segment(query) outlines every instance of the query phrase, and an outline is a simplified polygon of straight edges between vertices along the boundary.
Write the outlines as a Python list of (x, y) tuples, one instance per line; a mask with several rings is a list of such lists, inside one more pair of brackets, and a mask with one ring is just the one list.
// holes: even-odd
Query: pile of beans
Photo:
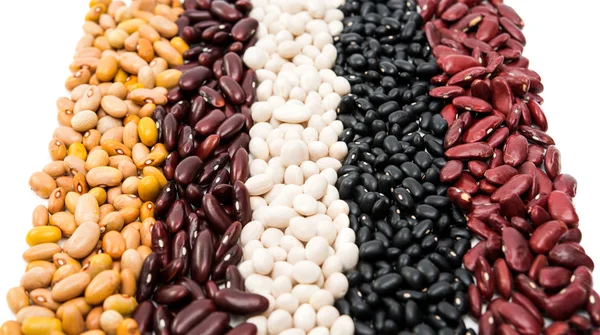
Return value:
[(130, 317), (137, 305), (135, 297), (137, 278), (144, 260), (151, 252), (150, 227), (153, 223), (154, 201), (160, 189), (168, 182), (159, 167), (167, 155), (166, 147), (158, 142), (158, 130), (151, 117), (156, 105), (166, 103), (167, 89), (177, 83), (180, 71), (167, 69), (181, 63), (181, 54), (187, 47), (183, 40), (175, 36), (178, 30), (174, 22), (182, 10), (171, 6), (171, 1), (134, 1), (129, 7), (120, 1), (92, 1), (83, 28), (85, 34), (78, 43), (75, 56), (70, 68), (73, 73), (64, 84), (72, 96), (59, 98), (56, 104), (59, 124), (48, 147), (52, 162), (31, 176), (29, 183), (37, 195), (48, 200), (47, 205), (36, 206), (32, 216), (33, 227), (25, 237), (29, 247), (22, 256), (28, 264), (19, 286), (9, 290), (6, 296), (9, 307), (16, 315), (16, 321), (5, 322), (0, 329), (1, 334), (48, 334), (52, 332), (71, 335), (92, 331), (110, 334), (134, 334), (137, 330), (136, 323)]
[(184, 11), (177, 21), (180, 37), (191, 47), (183, 53), (184, 64), (178, 67), (182, 74), (176, 86), (167, 93), (168, 103), (165, 107), (159, 106), (154, 110), (154, 118), (159, 128), (159, 141), (163, 142), (169, 153), (165, 161), (164, 172), (168, 182), (160, 191), (156, 200), (155, 214), (158, 219), (151, 228), (152, 252), (142, 265), (136, 298), (140, 303), (133, 316), (139, 326), (140, 333), (173, 334), (256, 334), (256, 326), (244, 322), (231, 330), (229, 314), (246, 316), (261, 313), (267, 309), (269, 302), (264, 296), (244, 292), (244, 281), (237, 267), (242, 257), (242, 249), (238, 242), (242, 229), (251, 219), (250, 196), (245, 184), (249, 174), (248, 131), (252, 125), (249, 108), (255, 100), (256, 73), (243, 66), (241, 54), (256, 41), (253, 37), (259, 22), (246, 16), (252, 7), (246, 0), (239, 0), (234, 3), (215, 1), (184, 1)]
[(352, 94), (342, 97), (338, 118), (345, 126), (340, 138), (348, 144), (349, 151), (340, 170), (337, 185), (341, 198), (348, 202), (350, 210), (350, 226), (356, 233), (356, 242), (360, 249), (357, 269), (346, 274), (351, 287), (346, 297), (335, 302), (340, 312), (352, 316), (355, 321), (356, 334), (465, 334), (466, 328), (461, 318), (468, 310), (467, 289), (473, 282), (471, 275), (461, 267), (462, 258), (471, 247), (471, 235), (465, 226), (466, 220), (445, 196), (448, 187), (440, 181), (440, 170), (445, 165), (443, 141), (448, 124), (440, 114), (444, 102), (428, 96), (430, 78), (438, 74), (438, 68), (427, 42), (421, 19), (414, 1), (390, 1), (384, 4), (364, 0), (349, 2), (340, 8), (345, 13), (343, 33), (336, 40), (338, 55), (335, 70), (338, 75), (344, 75), (352, 85)]
[(254, 1), (255, 7), (249, 15), (259, 21), (256, 45), (247, 50), (243, 58), (246, 65), (255, 70), (258, 78), (257, 102), (252, 105), (251, 114), (255, 124), (250, 131), (250, 178), (245, 183), (251, 196), (252, 220), (242, 229), (243, 262), (238, 266), (245, 279), (245, 290), (263, 295), (269, 300), (269, 308), (263, 315), (252, 317), (247, 321), (256, 325), (259, 334), (274, 334), (291, 335), (352, 334), (354, 330), (352, 319), (341, 315), (333, 305), (335, 300), (347, 294), (348, 282), (342, 271), (353, 269), (359, 256), (354, 231), (349, 228), (348, 207), (339, 197), (335, 184), (342, 159), (347, 153), (347, 144), (337, 139), (342, 131), (342, 123), (336, 120), (336, 108), (342, 95), (349, 93), (350, 85), (344, 78), (336, 76), (332, 69), (337, 55), (332, 36), (341, 33), (343, 13), (336, 8), (341, 4), (336, 1), (310, 0), (306, 2), (287, 0), (283, 1)]
[[(513, 9), (499, 1), (422, 1), (422, 16), (429, 21), (425, 26), (427, 37), (442, 73), (431, 80), (441, 86), (430, 90), (429, 95), (445, 99), (446, 104), (441, 113), (449, 127), (444, 139), (445, 157), (449, 160), (439, 174), (443, 181), (453, 185), (448, 190), (448, 198), (466, 214), (469, 229), (482, 240), (464, 257), (464, 266), (476, 276), (476, 283), (469, 287), (470, 314), (479, 320), (479, 334), (551, 334), (598, 333), (595, 327), (600, 326), (599, 294), (592, 289), (592, 271), (595, 265), (579, 243), (582, 237), (578, 228), (579, 220), (572, 202), (576, 192), (576, 181), (571, 175), (561, 173), (560, 153), (547, 133), (548, 123), (541, 107), (543, 86), (537, 73), (528, 69), (529, 61), (522, 55), (525, 38), (521, 31), (524, 22)], [(543, 317), (552, 320), (545, 328)], [(482, 305), (487, 302), (485, 313)]]

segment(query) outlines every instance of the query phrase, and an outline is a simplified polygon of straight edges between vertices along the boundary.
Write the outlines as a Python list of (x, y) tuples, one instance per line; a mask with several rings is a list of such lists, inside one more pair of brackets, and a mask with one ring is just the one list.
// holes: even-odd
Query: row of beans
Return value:
[[(523, 53), (522, 19), (501, 1), (454, 0), (316, 1), (134, 0), (129, 7), (120, 1), (92, 0), (66, 86), (72, 97), (57, 100), (59, 126), (48, 148), (53, 162), (31, 176), (30, 187), (49, 204), (35, 208), (24, 259), (29, 263), (20, 285), (8, 291), (7, 300), (18, 320), (3, 323), (0, 334), (179, 334), (228, 335), (475, 334), (462, 320), (467, 313), (479, 320), (480, 334), (592, 334), (600, 323), (599, 295), (592, 289), (593, 262), (581, 247), (577, 215), (572, 204), (577, 181), (560, 171), (560, 154), (548, 134), (540, 95), (544, 87)], [(482, 240), (471, 248), (472, 234)]]
[(539, 95), (544, 89), (539, 75), (529, 68), (529, 61), (522, 54), (526, 40), (521, 31), (524, 22), (515, 11), (501, 1), (425, 1), (421, 4), (425, 33), (442, 72), (431, 80), (437, 87), (428, 92), (431, 96), (443, 99), (446, 103), (440, 114), (449, 125), (443, 141), (447, 163), (440, 172), (441, 180), (451, 185), (447, 192), (448, 198), (467, 215), (467, 228), (481, 240), (464, 256), (463, 265), (475, 275), (476, 283), (468, 288), (469, 309), (472, 316), (479, 319), (479, 334), (596, 334), (600, 325), (600, 307), (597, 294), (592, 287), (593, 262), (579, 243), (582, 237), (578, 227), (579, 219), (572, 203), (577, 184), (572, 176), (561, 173), (560, 153), (547, 133), (548, 123), (541, 106), (543, 100)]

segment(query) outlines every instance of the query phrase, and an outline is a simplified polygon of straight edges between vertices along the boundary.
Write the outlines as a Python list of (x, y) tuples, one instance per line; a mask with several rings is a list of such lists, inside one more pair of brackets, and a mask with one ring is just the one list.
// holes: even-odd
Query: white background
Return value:
[[(36, 205), (44, 203), (28, 187), (28, 177), (50, 161), (47, 151), (47, 145), (57, 124), (55, 102), (58, 97), (65, 94), (64, 81), (69, 74), (68, 67), (73, 55), (76, 43), (82, 34), (81, 28), (88, 0), (72, 0), (52, 1), (36, 0), (32, 1), (4, 1), (0, 13), (0, 126), (0, 172), (2, 187), (0, 194), (0, 296), (3, 301), (8, 288), (18, 285), (25, 264), (20, 255), (26, 249), (25, 236), (31, 225), (31, 211)], [(546, 102), (543, 106), (550, 123), (549, 133), (555, 140), (562, 154), (562, 171), (573, 175), (580, 181), (576, 202), (584, 236), (582, 244), (590, 255), (600, 264), (600, 244), (597, 238), (600, 228), (598, 216), (600, 183), (598, 167), (598, 137), (600, 129), (600, 110), (598, 106), (600, 69), (598, 65), (597, 26), (600, 2), (586, 1), (584, 6), (557, 1), (530, 0), (524, 1), (506, 0), (523, 18), (526, 24), (525, 32), (528, 42), (524, 52), (531, 62), (530, 68), (542, 75), (545, 90), (542, 94)], [(0, 323), (14, 317), (4, 302), (0, 300)], [(600, 271), (596, 271), (595, 280), (600, 283)]]

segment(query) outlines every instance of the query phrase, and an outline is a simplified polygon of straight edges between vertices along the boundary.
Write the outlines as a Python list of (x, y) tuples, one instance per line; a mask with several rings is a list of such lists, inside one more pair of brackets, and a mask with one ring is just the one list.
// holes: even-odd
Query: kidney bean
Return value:
[(225, 254), (222, 259), (217, 260), (213, 270), (212, 276), (215, 280), (219, 280), (223, 278), (225, 274), (226, 268), (230, 265), (238, 264), (241, 260), (242, 256), (242, 247), (236, 244), (231, 247)]
[(524, 272), (529, 269), (533, 260), (533, 256), (530, 251), (527, 241), (517, 230), (511, 227), (507, 227), (502, 232), (502, 239), (504, 247), (503, 248), (507, 264), (513, 271)]
[(180, 276), (183, 269), (184, 263), (183, 259), (173, 259), (167, 264), (168, 265), (161, 270), (159, 276), (161, 284), (167, 283), (171, 282)]
[(159, 278), (160, 260), (159, 256), (155, 251), (147, 257), (142, 264), (139, 277), (138, 289), (136, 293), (136, 300), (139, 302), (147, 300), (152, 294), (157, 283)]
[(511, 299), (513, 303), (515, 303), (521, 306), (527, 310), (535, 319), (540, 326), (543, 326), (544, 322), (543, 317), (541, 313), (531, 300), (530, 300), (524, 295), (516, 291), (512, 293)]
[(551, 266), (540, 270), (539, 275), (538, 281), (540, 285), (547, 289), (552, 291), (556, 291), (561, 289), (565, 287), (571, 282), (571, 278), (572, 274), (570, 270), (560, 267), (555, 267)]
[(233, 265), (229, 265), (226, 270), (225, 275), (225, 282), (226, 280), (225, 288), (229, 288), (241, 291), (244, 291), (245, 287), (244, 283), (244, 279), (242, 275), (237, 266)]
[[(227, 328), (229, 321), (229, 317), (226, 313), (222, 312), (212, 312), (209, 316), (205, 318), (188, 332), (190, 334), (217, 335), (223, 334), (223, 333)], [(214, 1), (217, 2), (222, 2), (220, 1)]]
[(242, 227), (239, 221), (236, 221), (231, 224), (223, 234), (217, 244), (214, 259), (218, 260), (222, 259), (231, 247), (236, 244), (241, 234)]
[(224, 288), (215, 293), (214, 300), (216, 306), (226, 311), (241, 315), (250, 315), (264, 312), (267, 308), (269, 304), (268, 299), (262, 296), (228, 288)]
[(477, 286), (480, 292), (483, 299), (488, 301), (492, 298), (495, 288), (495, 280), (493, 275), (492, 268), (488, 262), (485, 258), (480, 256), (476, 262), (475, 273), (475, 277), (477, 282)]
[(208, 221), (211, 225), (211, 227), (220, 233), (223, 234), (232, 223), (232, 221), (221, 205), (215, 197), (211, 194), (206, 194), (204, 197), (202, 202)]
[(191, 260), (191, 277), (198, 283), (202, 284), (206, 282), (210, 275), (210, 271), (212, 268), (214, 258), (212, 237), (209, 230), (205, 230), (200, 232), (193, 246)]
[(491, 115), (484, 118), (473, 124), (469, 129), (464, 132), (463, 141), (469, 143), (476, 142), (481, 140), (491, 133), (503, 122), (503, 118), (496, 116)]
[(495, 261), (493, 268), (493, 270), (495, 277), (496, 289), (503, 298), (509, 299), (512, 293), (513, 285), (513, 280), (512, 275), (504, 259), (500, 258)]
[(186, 334), (196, 325), (216, 310), (214, 303), (210, 300), (206, 299), (201, 299), (194, 301), (178, 312), (174, 318), (171, 326), (171, 330), (174, 335), (179, 335)]
[(133, 314), (132, 317), (137, 323), (140, 334), (152, 333), (153, 327), (153, 319), (155, 307), (151, 301), (145, 300), (147, 301), (140, 302)]
[(154, 332), (159, 335), (170, 335), (170, 329), (172, 320), (172, 316), (165, 306), (158, 306), (154, 311), (153, 320), (154, 327)]
[(504, 320), (511, 324), (520, 334), (529, 334), (531, 335), (540, 334), (542, 329), (542, 325), (538, 323), (536, 319), (523, 307), (518, 304), (512, 303), (511, 302), (500, 305), (499, 310), (500, 314)]
[(569, 227), (574, 228), (578, 225), (579, 219), (569, 196), (563, 192), (559, 191), (552, 191), (548, 198), (548, 210), (553, 219), (562, 221), (566, 223)]
[(219, 171), (228, 163), (229, 159), (229, 155), (223, 152), (221, 153), (216, 153), (216, 155), (207, 161), (205, 163), (203, 170), (200, 175), (199, 180), (199, 185), (205, 185), (211, 182), (217, 173)]
[(547, 296), (541, 287), (540, 287), (528, 277), (522, 274), (518, 274), (515, 278), (515, 286), (518, 292), (522, 293), (526, 297), (539, 308), (544, 308)]
[(587, 295), (587, 289), (578, 283), (572, 283), (557, 294), (547, 298), (544, 302), (546, 312), (552, 319), (561, 320), (565, 320), (572, 316), (572, 315), (586, 303)]
[(531, 237), (529, 243), (530, 246), (533, 251), (539, 254), (545, 254), (549, 252), (556, 245), (560, 238), (562, 236), (566, 233), (568, 229), (566, 225), (562, 221), (554, 220), (545, 223), (540, 226), (536, 228)]
[(162, 221), (157, 221), (154, 226), (152, 230), (152, 249), (158, 256), (160, 266), (163, 267), (167, 266), (171, 259), (170, 248), (170, 241), (167, 229), (165, 225)]
[(548, 256), (550, 262), (558, 265), (563, 266), (569, 269), (574, 269), (580, 266), (585, 266), (592, 270), (594, 269), (594, 263), (592, 259), (584, 252), (574, 246), (565, 243), (554, 246), (550, 252)]

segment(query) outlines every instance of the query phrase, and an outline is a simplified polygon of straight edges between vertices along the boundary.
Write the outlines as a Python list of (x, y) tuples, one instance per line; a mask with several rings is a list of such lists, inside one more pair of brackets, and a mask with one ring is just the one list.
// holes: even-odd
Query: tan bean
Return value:
[(123, 294), (131, 296), (135, 296), (137, 288), (137, 279), (134, 272), (130, 268), (126, 268), (121, 270), (120, 277), (121, 281), (119, 291), (122, 295)]
[[(150, 153), (150, 149), (145, 145), (142, 143), (136, 143), (132, 149), (132, 159), (133, 161), (137, 161), (148, 155)], [(138, 136), (137, 126), (135, 127), (136, 137)]]
[(71, 93), (71, 100), (75, 102), (76, 102), (83, 98), (87, 91), (90, 87), (92, 85), (84, 84), (76, 87)]
[[(104, 203), (104, 204), (100, 206), (100, 220), (102, 221), (103, 218), (108, 214), (115, 211), (114, 206), (110, 205), (112, 204), (106, 203)], [(106, 192), (106, 202), (108, 201), (108, 192), (104, 191)]]
[(102, 232), (104, 233), (112, 231), (120, 231), (124, 224), (124, 219), (121, 213), (117, 211), (106, 214), (102, 219), (101, 218), (99, 225)]
[(100, 103), (102, 96), (102, 94), (98, 86), (94, 85), (90, 85), (86, 92), (85, 92), (83, 96), (78, 102), (81, 102), (81, 110), (89, 110), (96, 111), (100, 107)]
[(119, 273), (113, 270), (104, 270), (95, 276), (85, 290), (85, 296), (86, 302), (92, 305), (97, 305), (102, 303), (107, 298), (117, 291), (121, 283), (121, 279)]
[(15, 321), (5, 321), (0, 327), (0, 335), (21, 335), (21, 324)]
[(129, 35), (125, 30), (117, 28), (118, 29), (114, 29), (107, 34), (108, 41), (110, 45), (113, 49), (119, 49), (123, 48), (126, 39)]
[(124, 126), (116, 126), (110, 129), (109, 129), (104, 133), (103, 134), (101, 139), (101, 143), (108, 140), (113, 140), (121, 143), (123, 139)]
[(94, 22), (90, 21), (85, 21), (83, 25), (83, 31), (87, 34), (94, 36), (98, 36), (102, 35), (104, 31), (99, 25)]
[(142, 58), (135, 53), (131, 52), (126, 52), (121, 55), (119, 59), (119, 65), (126, 71), (131, 74), (137, 75), (140, 69), (145, 66), (148, 66), (148, 63)]
[(141, 245), (136, 248), (136, 251), (141, 255), (143, 260), (145, 260), (149, 254), (150, 255), (152, 253), (152, 249), (150, 247), (143, 245)]
[(56, 212), (50, 216), (49, 223), (51, 226), (55, 226), (61, 230), (63, 236), (68, 237), (72, 235), (75, 231), (77, 229), (77, 225), (75, 221), (74, 215), (69, 212)]
[[(68, 211), (73, 214), (75, 213), (75, 209), (76, 203), (81, 195), (81, 194), (74, 190), (69, 192), (68, 192), (65, 200), (65, 204)], [(73, 188), (74, 181), (73, 183), (73, 178), (71, 178), (71, 183)]]
[(63, 266), (62, 266), (55, 271), (52, 277), (51, 286), (53, 286), (57, 283), (70, 276), (78, 272), (76, 267), (74, 265), (68, 264)]
[(149, 64), (149, 65), (153, 70), (156, 76), (165, 71), (169, 68), (169, 65), (165, 59), (160, 57), (155, 57)]
[(63, 188), (59, 187), (57, 187), (51, 194), (48, 200), (48, 211), (53, 214), (58, 212), (64, 210), (66, 193)]
[(54, 189), (56, 189), (56, 183), (51, 176), (44, 172), (36, 172), (31, 175), (29, 180), (29, 184), (32, 190), (41, 197), (47, 199), (51, 194)]
[(45, 307), (51, 310), (56, 311), (60, 305), (60, 304), (52, 299), (50, 290), (43, 288), (39, 288), (41, 289), (36, 289), (31, 291), (29, 295), (33, 304), (40, 306)]
[(137, 196), (132, 194), (123, 194), (116, 197), (115, 198), (113, 202), (113, 207), (114, 205), (115, 209), (120, 210), (124, 208), (129, 208), (129, 207), (138, 209), (141, 207), (142, 203), (141, 199)]
[(116, 83), (112, 83), (108, 91), (107, 95), (114, 96), (122, 100), (126, 98), (127, 92), (127, 90), (124, 84), (120, 82), (114, 82)]
[(28, 306), (19, 310), (19, 311), (16, 315), (16, 321), (20, 323), (29, 318), (38, 316), (55, 317), (55, 313), (51, 310), (47, 308), (39, 306)]
[(88, 131), (83, 135), (83, 142), (82, 142), (87, 150), (90, 151), (95, 147), (99, 145), (102, 134), (97, 130), (96, 129), (92, 129)]
[(120, 273), (121, 269), (121, 266), (120, 261), (114, 261), (112, 266), (112, 270), (116, 271)]
[(128, 225), (121, 232), (126, 241), (127, 249), (134, 249), (138, 247), (140, 245), (141, 239), (140, 233), (138, 228)]
[(74, 214), (76, 223), (80, 225), (85, 222), (90, 222), (99, 223), (99, 206), (97, 200), (91, 195), (87, 194), (83, 194), (77, 201)]
[(72, 112), (74, 108), (74, 101), (66, 97), (61, 97), (57, 99), (56, 103), (56, 107), (58, 111), (68, 111)]
[(118, 118), (123, 118), (127, 114), (128, 110), (127, 106), (121, 98), (111, 95), (107, 95), (102, 98), (101, 105), (104, 110), (111, 116)]
[(56, 312), (56, 317), (61, 318), (63, 317), (63, 313), (65, 308), (70, 306), (74, 306), (77, 307), (84, 317), (87, 316), (90, 311), (91, 311), (92, 307), (86, 302), (84, 297), (77, 297), (79, 298), (72, 299), (64, 303), (60, 306)]
[[(102, 82), (98, 84), (98, 86), (100, 89), (103, 97), (107, 95), (108, 95), (109, 90), (113, 83), (109, 82)], [(108, 54), (108, 51), (103, 52)]]
[(165, 88), (170, 89), (178, 85), (179, 78), (180, 78), (182, 74), (181, 71), (174, 69), (169, 69), (159, 73), (156, 77), (156, 81), (155, 79), (156, 86), (164, 87)]
[(40, 267), (45, 269), (53, 274), (56, 272), (57, 268), (52, 262), (44, 260), (37, 260), (31, 262), (27, 264), (26, 271), (27, 271), (35, 267)]
[(136, 51), (138, 56), (142, 59), (147, 62), (151, 62), (155, 57), (154, 46), (153, 48), (153, 43), (147, 39), (143, 38), (139, 38), (137, 42), (137, 44), (134, 50)]
[(52, 287), (51, 293), (52, 297), (55, 301), (62, 302), (70, 300), (75, 298), (81, 295), (91, 280), (91, 277), (86, 272), (80, 272), (69, 276), (58, 282)]
[(55, 160), (45, 165), (43, 169), (42, 168), (42, 172), (46, 173), (55, 179), (61, 176), (65, 176), (66, 171), (61, 157), (61, 160)]
[(102, 247), (105, 253), (112, 257), (114, 259), (120, 259), (125, 250), (126, 242), (123, 236), (119, 232), (113, 231), (108, 231), (104, 236), (102, 240)]
[[(139, 209), (131, 207), (127, 207), (129, 208), (124, 208), (118, 211), (123, 215), (123, 216), (125, 224), (129, 224), (134, 222), (135, 221), (139, 218), (139, 213), (140, 213)], [(133, 245), (138, 246), (134, 244), (136, 243), (129, 243), (135, 241), (133, 240), (129, 240), (128, 243), (128, 249), (130, 245)], [(124, 235), (124, 238), (125, 236), (127, 241), (127, 236)], [(139, 246), (139, 241), (138, 244)]]
[(114, 310), (120, 313), (121, 315), (128, 316), (132, 314), (137, 306), (137, 302), (135, 298), (131, 296), (122, 294), (115, 294), (110, 296), (104, 300), (103, 306), (105, 310)]
[(65, 334), (70, 335), (78, 335), (82, 333), (85, 329), (85, 322), (84, 318), (82, 314), (77, 307), (72, 305), (63, 308), (62, 319), (62, 323)]
[(178, 29), (177, 25), (168, 19), (160, 15), (156, 15), (150, 19), (149, 24), (159, 33), (166, 38), (170, 38), (174, 37), (177, 33)]
[(59, 140), (67, 146), (71, 145), (73, 143), (82, 141), (82, 136), (81, 134), (70, 127), (62, 126), (58, 126), (54, 132), (53, 137), (58, 139)]
[(20, 286), (9, 289), (6, 295), (6, 300), (9, 307), (11, 311), (16, 315), (21, 309), (30, 305), (30, 300), (24, 288)]
[(143, 260), (140, 254), (134, 249), (127, 249), (123, 254), (121, 258), (121, 269), (130, 269), (134, 274), (136, 278), (138, 278), (142, 266)]
[(86, 160), (85, 165), (86, 170), (89, 171), (93, 169), (94, 168), (101, 166), (107, 166), (109, 162), (109, 156), (107, 152), (102, 149), (101, 149), (96, 150), (92, 151), (94, 152), (90, 152)]
[(138, 10), (136, 9), (139, 4), (143, 3), (143, 1), (148, 1), (146, 0), (141, 0), (140, 1), (136, 1), (136, 2), (131, 4), (130, 9), (134, 11), (133, 12), (134, 17), (141, 19), (147, 22), (154, 16), (151, 12), (147, 11)]
[(116, 27), (116, 24), (112, 16), (108, 14), (101, 14), (98, 21), (99, 24), (103, 29), (114, 28)]
[(38, 260), (50, 260), (54, 254), (62, 252), (61, 246), (56, 243), (42, 243), (44, 244), (39, 244), (31, 247), (26, 250), (23, 254), (23, 259), (27, 262), (32, 262)]
[(85, 168), (85, 161), (82, 159), (78, 157), (74, 156), (67, 156), (63, 161), (65, 168), (65, 169), (70, 175), (74, 176), (79, 172), (85, 174), (83, 175), (87, 174), (87, 170)]
[(113, 117), (109, 115), (107, 115), (100, 118), (96, 127), (97, 130), (102, 134), (103, 134), (110, 129), (122, 126), (122, 120)]
[(98, 224), (89, 221), (81, 224), (73, 234), (66, 242), (64, 246), (65, 252), (70, 256), (76, 258), (83, 258), (93, 251), (100, 237), (100, 230)]
[(139, 112), (139, 116), (140, 118), (147, 117), (152, 117), (155, 109), (156, 109), (156, 104), (150, 102), (143, 105)]
[(32, 213), (32, 226), (34, 227), (47, 225), (49, 221), (49, 213), (47, 208), (43, 205), (37, 205)]
[(112, 80), (115, 76), (117, 72), (118, 68), (118, 63), (117, 58), (111, 55), (106, 55), (101, 58), (99, 62), (96, 70), (96, 74), (99, 80), (104, 82), (108, 82)]
[(152, 230), (156, 222), (155, 218), (150, 217), (143, 220), (142, 225), (140, 230), (141, 240), (142, 244), (146, 246), (151, 247), (152, 243), (152, 238), (151, 236)]
[(22, 277), (20, 285), (29, 291), (38, 288), (44, 288), (50, 285), (52, 278), (52, 273), (45, 269), (40, 267), (35, 267), (26, 272)]
[[(139, 143), (139, 138), (136, 123), (132, 122), (130, 122), (125, 125), (123, 135), (123, 144), (127, 146), (130, 150), (134, 148), (135, 144)], [(132, 151), (132, 157), (134, 153), (133, 150)]]
[(135, 320), (131, 318), (126, 318), (121, 322), (117, 328), (116, 333), (116, 335), (139, 335), (140, 333), (138, 326)]
[(123, 177), (122, 173), (117, 169), (112, 167), (106, 166), (97, 166), (90, 170), (86, 176), (86, 179), (89, 185), (93, 187), (99, 186), (104, 187), (111, 187), (119, 185)]
[(138, 83), (142, 84), (144, 88), (148, 88), (151, 89), (155, 87), (155, 76), (153, 71), (151, 67), (149, 66), (143, 66), (138, 73)]
[(122, 315), (116, 311), (112, 310), (105, 310), (101, 315), (100, 319), (100, 323), (101, 329), (107, 333), (107, 334), (112, 335), (116, 334), (116, 330), (118, 326), (124, 319)]
[(58, 187), (62, 187), (66, 192), (70, 192), (74, 191), (73, 178), (72, 176), (61, 176), (56, 178), (56, 183)]
[[(100, 206), (104, 204), (105, 204), (107, 197), (106, 191), (101, 187), (95, 187), (91, 189), (87, 192), (94, 196)], [(100, 216), (100, 219), (102, 219), (102, 216)]]
[(140, 38), (143, 38), (148, 40), (153, 43), (160, 40), (161, 38), (160, 34), (152, 26), (148, 24), (145, 24), (140, 26), (138, 31), (139, 33)]
[(112, 258), (108, 255), (104, 253), (100, 253), (98, 254), (94, 254), (90, 257), (85, 260), (83, 265), (82, 270), (88, 273), (92, 279), (96, 277), (99, 273), (112, 268), (113, 264)]
[[(73, 90), (76, 87), (82, 84), (87, 84), (92, 76), (92, 75), (89, 69), (87, 68), (81, 68), (68, 77), (65, 82), (65, 88), (69, 91)], [(80, 58), (87, 58), (89, 57), (84, 56)], [(97, 50), (99, 49), (93, 48)]]
[(103, 311), (103, 307), (99, 306), (94, 308), (93, 308), (87, 316), (86, 319), (85, 324), (87, 329), (92, 330), (99, 330), (100, 328), (100, 317)]
[(52, 258), (55, 265), (59, 268), (60, 268), (67, 265), (71, 265), (76, 269), (74, 270), (79, 271), (81, 268), (81, 264), (76, 260), (74, 258), (63, 252), (63, 253), (54, 254)]
[(138, 186), (140, 182), (140, 178), (136, 176), (133, 176), (126, 178), (121, 186), (121, 190), (123, 194), (128, 194), (137, 195), (138, 187)]
[(165, 105), (167, 102), (166, 94), (162, 94), (161, 92), (151, 89), (141, 88), (137, 88), (139, 89), (135, 89), (129, 93), (128, 98), (135, 102), (135, 103), (139, 105), (143, 105), (150, 102), (159, 105)]
[(90, 110), (85, 110), (80, 112), (73, 116), (71, 120), (71, 125), (73, 129), (80, 132), (84, 132), (95, 127), (98, 121), (98, 117), (96, 113)]
[(141, 170), (145, 167), (150, 166), (155, 166), (153, 167), (159, 166), (164, 162), (168, 154), (164, 152), (160, 151), (151, 151), (149, 154), (143, 157), (136, 161), (135, 162), (136, 167)]
[(124, 20), (117, 20), (119, 21), (123, 21), (116, 26), (118, 27), (116, 28), (125, 30), (128, 34), (131, 34), (138, 30), (141, 25), (146, 24), (146, 21), (145, 21), (141, 19), (128, 19)]
[(79, 172), (77, 172), (73, 178), (73, 189), (79, 194), (83, 194), (88, 192), (89, 190), (89, 185), (87, 184), (86, 177), (83, 173)]

